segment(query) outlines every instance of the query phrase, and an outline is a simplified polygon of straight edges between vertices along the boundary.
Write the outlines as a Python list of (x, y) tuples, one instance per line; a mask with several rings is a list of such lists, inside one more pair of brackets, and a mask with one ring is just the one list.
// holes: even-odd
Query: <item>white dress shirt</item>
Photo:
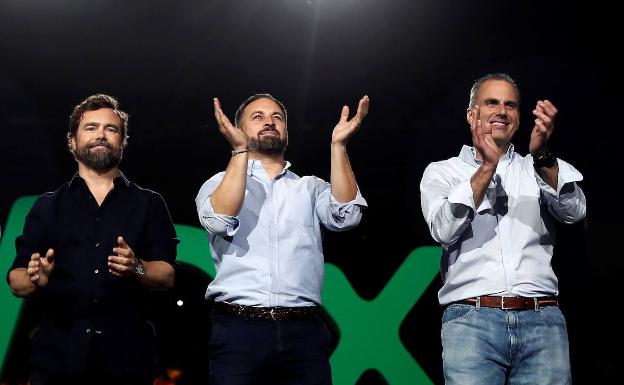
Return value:
[(196, 201), (200, 222), (207, 231), (212, 255), (216, 268), (216, 277), (207, 288), (206, 297), (215, 301), (250, 306), (272, 307), (277, 306), (292, 307), (317, 305), (321, 303), (321, 293), (324, 275), (324, 259), (320, 223), (332, 231), (343, 231), (357, 226), (362, 216), (362, 207), (368, 206), (358, 190), (355, 200), (345, 203), (339, 203), (332, 197), (330, 184), (314, 176), (300, 177), (288, 170), (291, 164), (287, 161), (284, 170), (272, 180), (258, 160), (249, 160), (244, 202), (238, 216), (234, 217), (215, 213), (209, 198), (223, 179), (224, 172), (217, 174), (204, 183), (199, 192)]
[(443, 161), (431, 163), (426, 169), (420, 184), (422, 211), (433, 238), (443, 246), (441, 269), (444, 284), (438, 294), (440, 304), (444, 305), (456, 301), (482, 295), (508, 295), (534, 297), (558, 295), (558, 282), (551, 266), (555, 237), (553, 219), (569, 224), (584, 219), (586, 208), (585, 196), (575, 182), (582, 181), (582, 176), (572, 165), (557, 159), (559, 169), (557, 190), (552, 188), (536, 173), (531, 155), (524, 157), (515, 152), (511, 144), (506, 154), (500, 159), (495, 173), (478, 208), (475, 204), (470, 179), (482, 162), (476, 158), (475, 148), (463, 146), (459, 156)]

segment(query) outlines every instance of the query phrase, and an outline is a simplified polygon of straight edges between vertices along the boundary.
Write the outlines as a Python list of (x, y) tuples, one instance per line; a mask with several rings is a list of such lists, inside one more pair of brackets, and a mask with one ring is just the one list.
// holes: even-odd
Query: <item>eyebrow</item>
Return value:
[[(252, 116), (257, 113), (264, 114), (265, 111), (261, 110), (255, 110), (250, 113), (250, 116)], [(273, 111), (275, 112), (271, 112), (270, 115), (274, 115), (277, 114), (281, 116), (282, 117), (284, 117), (284, 114), (280, 111)]]
[[(89, 121), (91, 122), (87, 122), (82, 126), (91, 126), (93, 125), (98, 126), (103, 124), (101, 122), (93, 121)], [(117, 125), (112, 123), (108, 123), (103, 126), (108, 127), (114, 127), (119, 129), (121, 127)]]

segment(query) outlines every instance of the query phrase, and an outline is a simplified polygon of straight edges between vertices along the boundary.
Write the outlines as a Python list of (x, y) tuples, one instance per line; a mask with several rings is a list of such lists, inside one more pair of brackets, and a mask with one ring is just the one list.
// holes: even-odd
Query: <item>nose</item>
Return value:
[(503, 102), (496, 105), (496, 111), (497, 115), (506, 115), (506, 107)]

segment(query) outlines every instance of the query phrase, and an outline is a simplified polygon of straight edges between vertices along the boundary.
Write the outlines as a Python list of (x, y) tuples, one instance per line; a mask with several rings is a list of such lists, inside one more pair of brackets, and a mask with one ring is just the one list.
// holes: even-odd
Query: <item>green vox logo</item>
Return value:
[[(339, 329), (340, 339), (331, 359), (333, 383), (343, 385), (354, 385), (366, 370), (373, 369), (379, 371), (390, 385), (432, 385), (430, 379), (400, 341), (399, 330), (401, 324), (438, 272), (440, 247), (429, 246), (418, 248), (411, 252), (389, 281), (380, 294), (373, 300), (367, 301), (358, 296), (346, 277), (339, 268), (326, 262), (326, 268), (323, 306)], [(215, 272), (204, 230), (194, 226), (176, 225), (176, 231), (181, 241), (178, 247), (178, 261), (193, 265), (214, 278)], [(24, 220), (37, 197), (28, 196), (18, 199), (13, 205), (0, 241), (0, 274), (5, 275), (12, 263), (15, 253), (14, 240), (22, 231)], [(0, 314), (0, 364), (5, 363), (11, 340), (19, 318), (22, 300), (13, 296), (5, 279), (0, 279), (0, 305), (3, 310)]]

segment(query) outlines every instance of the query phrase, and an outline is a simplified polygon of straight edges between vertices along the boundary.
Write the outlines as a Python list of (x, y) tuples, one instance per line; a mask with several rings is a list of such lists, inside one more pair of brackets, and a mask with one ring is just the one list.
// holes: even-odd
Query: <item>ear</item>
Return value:
[(474, 110), (473, 108), (467, 108), (466, 113), (466, 119), (470, 127), (473, 123)]
[(76, 146), (75, 139), (73, 136), (68, 135), (67, 138), (67, 144), (69, 151), (73, 154), (75, 154), (76, 150)]

